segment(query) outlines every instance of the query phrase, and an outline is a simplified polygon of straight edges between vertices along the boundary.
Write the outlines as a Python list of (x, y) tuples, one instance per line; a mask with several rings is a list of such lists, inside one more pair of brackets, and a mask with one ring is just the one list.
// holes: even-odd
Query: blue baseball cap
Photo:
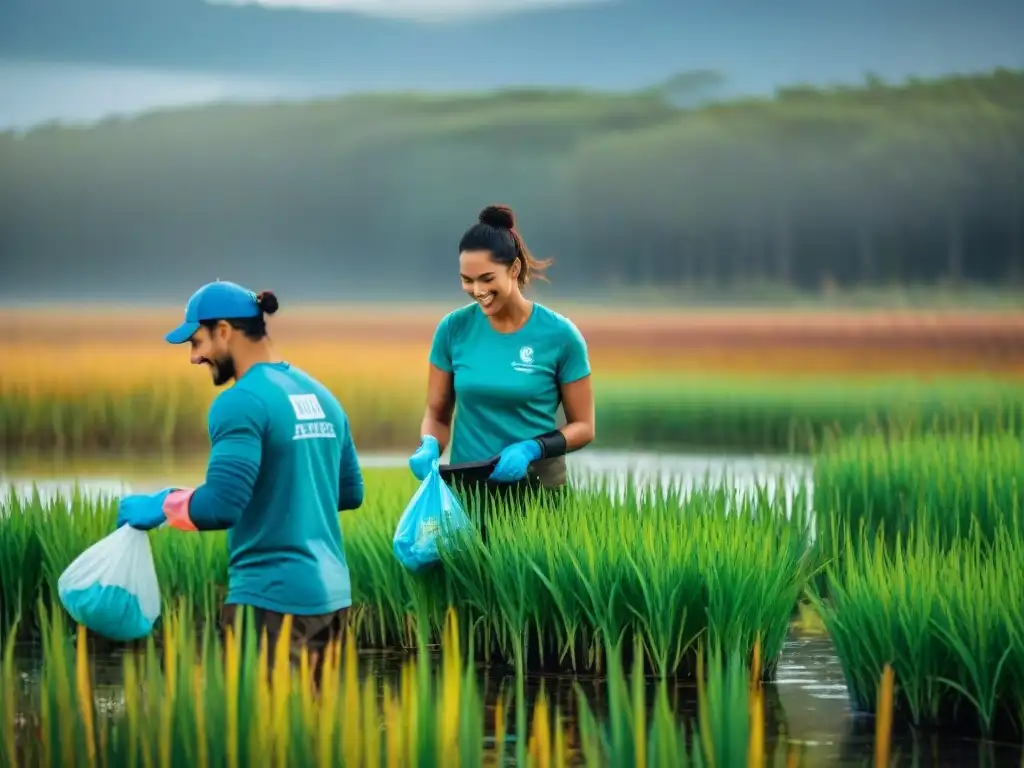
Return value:
[(229, 281), (217, 281), (206, 284), (193, 294), (186, 305), (184, 322), (165, 336), (166, 341), (172, 344), (186, 343), (199, 328), (202, 321), (223, 319), (255, 317), (261, 314), (256, 293)]

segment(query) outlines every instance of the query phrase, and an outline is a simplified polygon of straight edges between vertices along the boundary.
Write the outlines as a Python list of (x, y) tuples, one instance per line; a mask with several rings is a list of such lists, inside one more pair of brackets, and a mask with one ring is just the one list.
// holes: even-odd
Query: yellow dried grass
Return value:
[[(651, 373), (747, 374), (817, 376), (828, 374), (872, 375), (902, 373), (947, 374), (987, 372), (1004, 376), (1024, 377), (1024, 351), (1011, 343), (1020, 316), (870, 315), (723, 312), (654, 314), (631, 310), (627, 313), (588, 311), (572, 315), (587, 338), (593, 366), (603, 376), (636, 376)], [(104, 390), (181, 382), (208, 388), (207, 371), (188, 368), (188, 348), (165, 345), (161, 336), (181, 318), (175, 309), (134, 312), (103, 309), (72, 314), (56, 310), (0, 310), (0, 356), (5, 361), (2, 382), (47, 392)], [(335, 386), (381, 386), (422, 396), (432, 332), (444, 309), (396, 311), (384, 307), (375, 312), (291, 311), (270, 321), (271, 333), (281, 355)], [(823, 344), (809, 333), (825, 334), (836, 342)], [(953, 346), (941, 335), (947, 331), (962, 341)], [(903, 340), (897, 347), (889, 345), (894, 334)]]

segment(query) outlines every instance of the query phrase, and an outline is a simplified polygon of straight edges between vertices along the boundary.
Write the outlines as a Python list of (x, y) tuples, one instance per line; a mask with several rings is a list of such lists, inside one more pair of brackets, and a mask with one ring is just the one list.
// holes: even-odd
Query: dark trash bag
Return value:
[(442, 479), (449, 487), (456, 485), (464, 486), (469, 485), (471, 486), (486, 483), (498, 464), (498, 456), (485, 461), (440, 465), (439, 472)]
[(483, 461), (441, 465), (439, 471), (441, 477), (452, 490), (465, 493), (471, 498), (477, 492), (483, 495), (492, 496), (510, 492), (535, 491), (540, 489), (541, 483), (539, 476), (530, 472), (525, 478), (510, 483), (488, 480), (499, 462), (499, 456)]

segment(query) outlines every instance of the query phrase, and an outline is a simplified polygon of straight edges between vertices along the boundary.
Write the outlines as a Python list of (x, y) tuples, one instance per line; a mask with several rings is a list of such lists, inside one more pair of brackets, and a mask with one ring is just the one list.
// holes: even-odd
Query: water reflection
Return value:
[[(811, 490), (810, 463), (804, 459), (782, 459), (751, 456), (703, 455), (588, 450), (568, 456), (568, 471), (572, 482), (584, 485), (598, 480), (613, 493), (621, 496), (632, 479), (635, 490), (652, 489), (658, 486), (666, 490), (690, 491), (708, 482), (730, 486), (746, 496), (763, 487), (769, 494), (782, 493), (790, 506), (801, 490)], [(172, 483), (201, 483), (205, 469), (205, 457), (184, 461), (176, 457), (103, 458), (86, 461), (63, 462), (53, 457), (21, 457), (0, 463), (0, 493), (5, 494), (11, 490), (22, 496), (31, 494), (33, 482), (47, 498), (70, 493), (77, 484), (87, 495), (117, 495), (123, 493), (156, 491)], [(359, 456), (363, 468), (407, 468), (408, 455), (389, 453), (367, 453)]]
[(809, 459), (726, 455), (703, 455), (622, 451), (585, 451), (569, 457), (568, 468), (573, 482), (584, 484), (594, 481), (600, 482), (619, 498), (623, 497), (631, 480), (635, 491), (659, 488), (664, 491), (687, 494), (708, 484), (726, 487), (747, 498), (762, 491), (784, 503), (788, 512), (792, 512), (795, 504), (800, 502), (802, 492), (807, 504), (802, 511), (810, 512), (809, 501), (812, 490), (811, 465)]
[[(874, 719), (852, 711), (842, 673), (829, 637), (793, 629), (786, 642), (775, 682), (765, 687), (766, 735), (770, 749), (782, 740), (802, 746), (802, 767), (869, 765), (873, 759)], [(969, 740), (945, 733), (895, 732), (893, 746), (896, 765), (945, 766), (1020, 766), (1023, 755), (1020, 746)], [(594, 675), (526, 675), (527, 723), (542, 686), (551, 705), (559, 706), (573, 734), (578, 708), (575, 684), (581, 688), (593, 712), (601, 719), (607, 717), (608, 703), (604, 680)], [(123, 711), (125, 701), (120, 653), (95, 658), (95, 693), (100, 712), (113, 718)], [(360, 681), (372, 680), (382, 703), (385, 682), (395, 691), (400, 683), (400, 666), (406, 656), (401, 651), (361, 650), (358, 663)], [(479, 665), (477, 679), (485, 710), (486, 735), (493, 738), (495, 706), (501, 696), (515, 693), (515, 677), (509, 668)], [(38, 647), (20, 646), (16, 653), (16, 672), (30, 701), (39, 684), (40, 655)], [(671, 687), (670, 698), (677, 716), (689, 722), (698, 712), (694, 685), (681, 681)], [(515, 737), (515, 713), (508, 713), (506, 727), (511, 740)], [(653, 707), (654, 685), (647, 686), (647, 707)]]

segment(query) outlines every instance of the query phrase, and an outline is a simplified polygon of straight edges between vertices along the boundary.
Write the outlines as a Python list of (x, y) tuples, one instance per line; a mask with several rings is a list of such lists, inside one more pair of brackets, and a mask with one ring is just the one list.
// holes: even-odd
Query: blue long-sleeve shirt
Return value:
[(226, 602), (299, 615), (327, 613), (351, 605), (351, 587), (338, 512), (359, 508), (364, 496), (363, 480), (347, 417), (338, 400), (319, 382), (288, 363), (259, 363), (214, 401), (209, 414), (209, 431), (212, 445), (205, 483), (194, 490), (188, 503), (188, 517), (197, 530), (228, 529), (229, 561), (229, 589)]

